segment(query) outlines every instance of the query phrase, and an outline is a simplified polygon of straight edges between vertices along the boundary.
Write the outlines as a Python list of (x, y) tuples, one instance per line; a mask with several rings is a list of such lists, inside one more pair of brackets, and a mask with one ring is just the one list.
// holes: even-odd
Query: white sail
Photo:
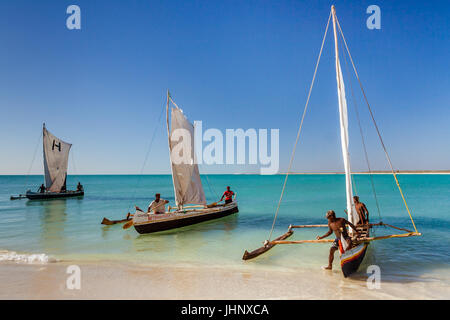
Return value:
[(43, 152), (44, 160), (45, 184), (48, 192), (60, 192), (62, 187), (66, 185), (66, 181), (69, 151), (72, 145), (61, 140), (49, 132), (44, 125), (43, 130)]
[(340, 121), (341, 141), (341, 145), (345, 172), (346, 194), (346, 201), (348, 220), (355, 225), (359, 219), (354, 206), (352, 190), (352, 186), (351, 171), (349, 150), (348, 125), (347, 104), (345, 94), (345, 88), (339, 58), (338, 44), (337, 37), (334, 5), (332, 9), (333, 13), (333, 24), (335, 43), (336, 72), (338, 95)]
[[(169, 146), (173, 183), (175, 194), (175, 199), (177, 206), (181, 206), (185, 204), (206, 204), (206, 200), (200, 177), (198, 166), (195, 161), (194, 144), (194, 128), (184, 115), (181, 109), (176, 106), (171, 109), (171, 127), (168, 122)], [(167, 106), (167, 123), (169, 114), (169, 103)]]

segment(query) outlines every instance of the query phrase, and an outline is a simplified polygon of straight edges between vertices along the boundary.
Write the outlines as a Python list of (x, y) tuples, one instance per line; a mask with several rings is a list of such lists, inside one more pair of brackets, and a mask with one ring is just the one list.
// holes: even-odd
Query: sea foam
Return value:
[(47, 263), (56, 262), (57, 260), (43, 253), (39, 254), (20, 254), (14, 251), (2, 250), (0, 250), (0, 262), (4, 261), (21, 263), (32, 264), (43, 264)]

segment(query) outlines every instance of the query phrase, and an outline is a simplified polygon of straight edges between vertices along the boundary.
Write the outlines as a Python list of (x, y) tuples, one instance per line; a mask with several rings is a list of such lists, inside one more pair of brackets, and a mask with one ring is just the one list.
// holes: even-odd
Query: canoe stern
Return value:
[(361, 243), (355, 247), (343, 253), (340, 258), (341, 267), (344, 277), (347, 277), (357, 271), (365, 256), (368, 247), (368, 243)]

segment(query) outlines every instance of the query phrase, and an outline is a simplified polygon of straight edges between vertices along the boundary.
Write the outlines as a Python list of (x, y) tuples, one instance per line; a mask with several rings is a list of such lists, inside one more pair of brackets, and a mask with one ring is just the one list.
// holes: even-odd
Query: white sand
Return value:
[(344, 279), (340, 270), (328, 271), (319, 270), (315, 272), (300, 271), (276, 272), (263, 270), (227, 269), (219, 267), (203, 267), (141, 266), (117, 263), (111, 264), (78, 263), (81, 269), (81, 290), (69, 290), (66, 286), (66, 270), (70, 263), (60, 262), (38, 265), (7, 263), (0, 264), (0, 299), (203, 299), (369, 299), (450, 299), (449, 285), (441, 282), (418, 282), (402, 283), (382, 282), (381, 289), (368, 290), (365, 279)]

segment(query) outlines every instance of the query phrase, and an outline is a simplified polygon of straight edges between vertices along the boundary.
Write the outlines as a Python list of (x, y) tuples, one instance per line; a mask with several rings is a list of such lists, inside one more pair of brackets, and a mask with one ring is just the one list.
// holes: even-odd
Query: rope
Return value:
[[(144, 162), (141, 168), (139, 175), (138, 180), (135, 187), (133, 194), (133, 202), (135, 202), (137, 197), (136, 196), (137, 191), (137, 187), (140, 183), (142, 178), (142, 175), (144, 170), (150, 153), (153, 143), (156, 133), (156, 132), (160, 125), (163, 112), (165, 108), (162, 108), (158, 119), (157, 126), (155, 126), (149, 146), (145, 157)], [(130, 209), (132, 207), (131, 203), (130, 205)]]
[(341, 28), (339, 22), (336, 17), (338, 27), (342, 37), (347, 51), (350, 59), (352, 63), (353, 69), (357, 78), (362, 92), (373, 122), (375, 127), (383, 149), (390, 167), (396, 183), (402, 198), (405, 206), (415, 230), (415, 232), (418, 232), (410, 211), (403, 193), (396, 175), (390, 158), (386, 148), (383, 141), (382, 137), (376, 122), (366, 95), (361, 82), (354, 63)]
[[(208, 175), (206, 174), (202, 174), (206, 177), (207, 185), (208, 183), (208, 187), (213, 195), (214, 193), (216, 197), (217, 200), (219, 198), (217, 193), (213, 187), (211, 186)], [(194, 129), (195, 131), (195, 127), (194, 125)]]
[(29, 167), (26, 178), (25, 184), (25, 188), (27, 188), (29, 177), (31, 170), (35, 160), (36, 155), (38, 148), (39, 145), (42, 137), (42, 131), (41, 134), (40, 133), (39, 138), (37, 144), (36, 144), (32, 160)]
[[(351, 79), (350, 80), (349, 82), (352, 96), (352, 100), (354, 104), (354, 108), (359, 128), (362, 143), (366, 162), (368, 167), (369, 175), (371, 182), (372, 189), (374, 196), (378, 213), (380, 221), (382, 220), (381, 217), (380, 209), (375, 188), (373, 177), (371, 169), (368, 155), (365, 142), (362, 126), (360, 120), (358, 109), (358, 106), (355, 97)], [(343, 53), (344, 59), (347, 73), (350, 74), (348, 66), (347, 56)], [(341, 46), (342, 50), (344, 50), (342, 44)], [(341, 44), (342, 42), (342, 37), (341, 39)], [(357, 191), (356, 194), (358, 194)], [(353, 174), (352, 177), (353, 179)]]
[(320, 50), (316, 64), (312, 80), (310, 86), (305, 106), (301, 120), (297, 135), (292, 154), (290, 160), (288, 170), (284, 182), (282, 190), (279, 201), (277, 207), (273, 222), (269, 236), (268, 241), (270, 241), (274, 228), (277, 217), (280, 207), (286, 186), (288, 178), (292, 165), (298, 143), (303, 125), (304, 120), (308, 106), (312, 90), (314, 84), (317, 71), (321, 56), (328, 29), (331, 16), (331, 11), (330, 13), (327, 24), (323, 38)]
[(216, 197), (216, 199), (219, 199), (218, 195), (215, 190), (214, 187), (213, 189), (210, 183), (209, 178), (207, 174), (204, 174), (206, 178), (208, 186), (210, 190), (210, 192), (211, 190), (213, 194), (214, 193)]

